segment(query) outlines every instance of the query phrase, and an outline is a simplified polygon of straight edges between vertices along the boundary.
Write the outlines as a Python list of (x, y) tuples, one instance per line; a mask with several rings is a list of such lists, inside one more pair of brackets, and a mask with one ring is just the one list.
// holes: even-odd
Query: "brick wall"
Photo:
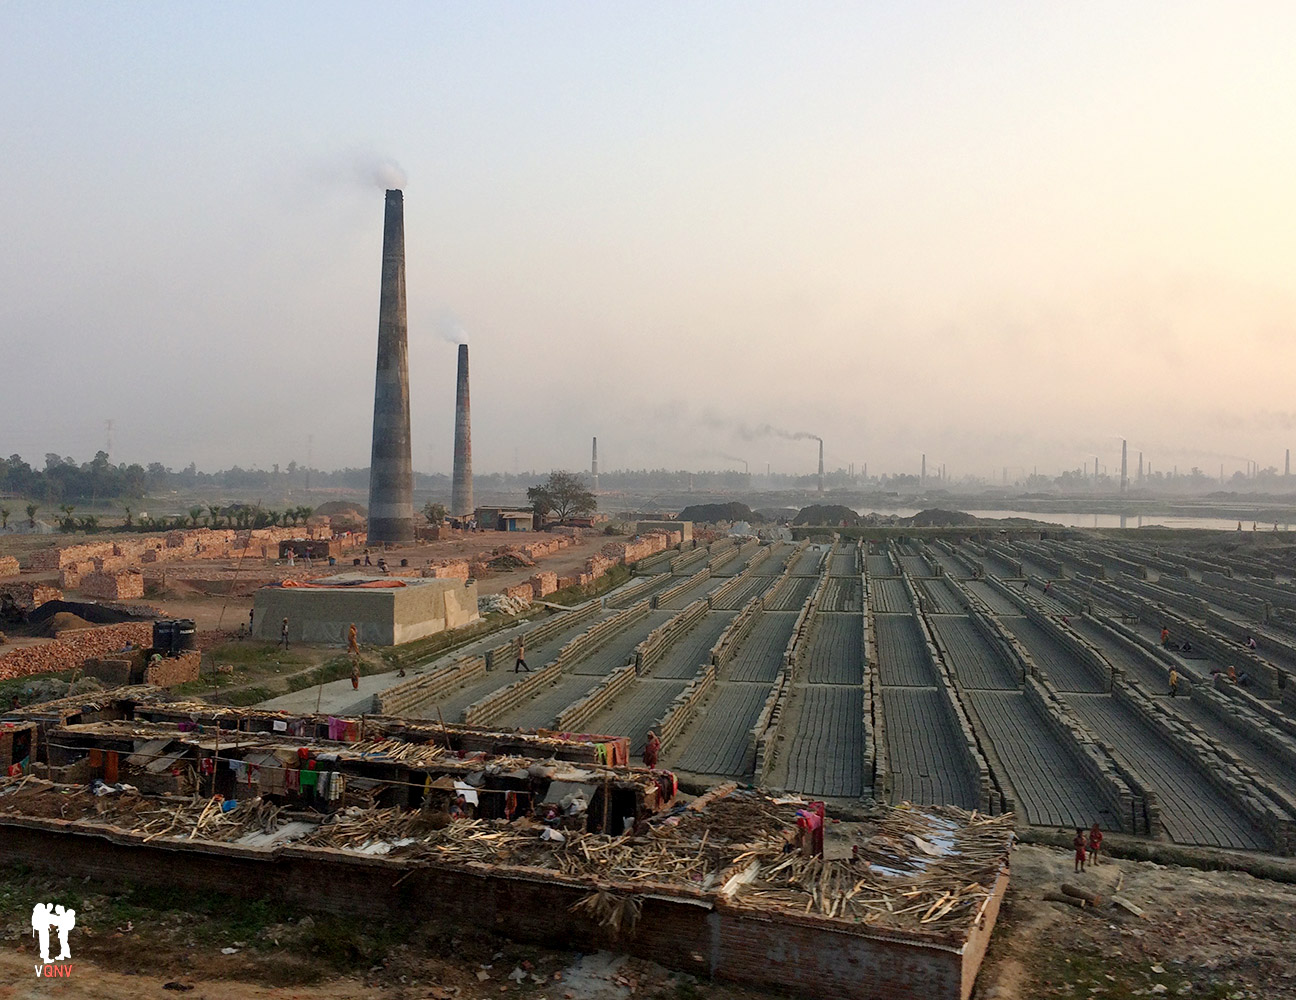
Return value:
[[(270, 894), (308, 910), (340, 913), (350, 918), (409, 921), (462, 920), (462, 909), (443, 906), (446, 899), (470, 899), (475, 925), (511, 938), (562, 949), (613, 948), (688, 972), (760, 987), (802, 992), (812, 983), (816, 993), (853, 1000), (966, 1000), (970, 993), (1008, 881), (1004, 871), (966, 942), (917, 933), (872, 932), (811, 916), (764, 913), (731, 903), (718, 895), (681, 891), (644, 897), (641, 918), (633, 935), (613, 940), (606, 929), (572, 909), (593, 887), (550, 871), (470, 869), (291, 847), (268, 852), (225, 845), (150, 842), (125, 834), (79, 834), (65, 820), (0, 819), (8, 860), (67, 875), (85, 875), (117, 883), (137, 883), (260, 898)], [(637, 884), (636, 892), (649, 892), (659, 887)]]

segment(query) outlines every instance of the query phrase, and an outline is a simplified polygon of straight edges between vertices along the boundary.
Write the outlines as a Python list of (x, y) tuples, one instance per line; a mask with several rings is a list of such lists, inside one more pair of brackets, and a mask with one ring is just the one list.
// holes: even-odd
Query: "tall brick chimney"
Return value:
[(413, 483), (411, 449), (406, 300), (402, 190), (390, 190), (386, 192), (370, 482), (368, 536), (370, 543), (400, 543), (414, 540)]
[(450, 515), (457, 517), (469, 517), (474, 511), (470, 417), (469, 366), (468, 344), (460, 344), (458, 348), (458, 362), (455, 419), (454, 454), (451, 504)]
[(591, 473), (594, 493), (598, 491), (598, 474), (599, 476), (598, 463), (597, 437), (593, 437), (592, 444)]
[(818, 491), (821, 495), (824, 491), (824, 469), (823, 446), (823, 441), (820, 437), (819, 442), (818, 473)]

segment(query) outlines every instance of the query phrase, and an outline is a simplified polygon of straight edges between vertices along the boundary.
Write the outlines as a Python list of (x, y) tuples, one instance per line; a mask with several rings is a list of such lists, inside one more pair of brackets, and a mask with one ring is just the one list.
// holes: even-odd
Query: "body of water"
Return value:
[[(1123, 515), (1107, 513), (1046, 513), (1016, 510), (986, 510), (968, 508), (965, 512), (977, 517), (991, 519), (1022, 518), (1079, 528), (1135, 528), (1152, 526), (1220, 530), (1236, 530), (1240, 521), (1235, 518), (1201, 517), (1166, 515)], [(859, 514), (873, 513), (910, 517), (920, 512), (914, 507), (879, 508), (859, 508)], [(1290, 530), (1290, 525), (1283, 523), (1243, 521), (1241, 523), (1244, 531), (1251, 531), (1253, 523), (1256, 531)]]

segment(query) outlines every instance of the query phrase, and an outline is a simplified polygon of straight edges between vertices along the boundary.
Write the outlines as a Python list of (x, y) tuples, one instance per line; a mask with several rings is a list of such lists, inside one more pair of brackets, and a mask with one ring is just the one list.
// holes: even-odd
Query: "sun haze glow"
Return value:
[(956, 472), (992, 475), (1003, 465), (1074, 468), (1097, 453), (1118, 461), (1120, 435), (1164, 465), (1278, 465), (1296, 430), (1290, 375), (1296, 367), (1296, 150), (1293, 4), (1127, 3), (1083, 4), (780, 4), (310, 5), (4, 5), (0, 169), (0, 348), (5, 448), (39, 464), (47, 450), (88, 459), (114, 419), (115, 460), (219, 467), (305, 460), (308, 434), (321, 467), (368, 464), (384, 185), (405, 183), (415, 467), (450, 470), (456, 341), (472, 343), (474, 462), (480, 472), (522, 465), (582, 467), (596, 433), (605, 467), (706, 466), (728, 452), (787, 471), (814, 471), (815, 443), (751, 431), (764, 425), (823, 436), (828, 464), (915, 471), (920, 451)]

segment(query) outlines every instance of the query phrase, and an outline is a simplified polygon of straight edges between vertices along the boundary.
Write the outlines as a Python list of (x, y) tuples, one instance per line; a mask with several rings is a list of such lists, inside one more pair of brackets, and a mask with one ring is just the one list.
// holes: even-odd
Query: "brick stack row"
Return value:
[(0, 679), (9, 679), (42, 673), (66, 670), (79, 666), (88, 658), (99, 657), (120, 650), (129, 642), (144, 648), (152, 643), (152, 622), (131, 622), (62, 632), (54, 641), (40, 645), (20, 647), (0, 657)]

